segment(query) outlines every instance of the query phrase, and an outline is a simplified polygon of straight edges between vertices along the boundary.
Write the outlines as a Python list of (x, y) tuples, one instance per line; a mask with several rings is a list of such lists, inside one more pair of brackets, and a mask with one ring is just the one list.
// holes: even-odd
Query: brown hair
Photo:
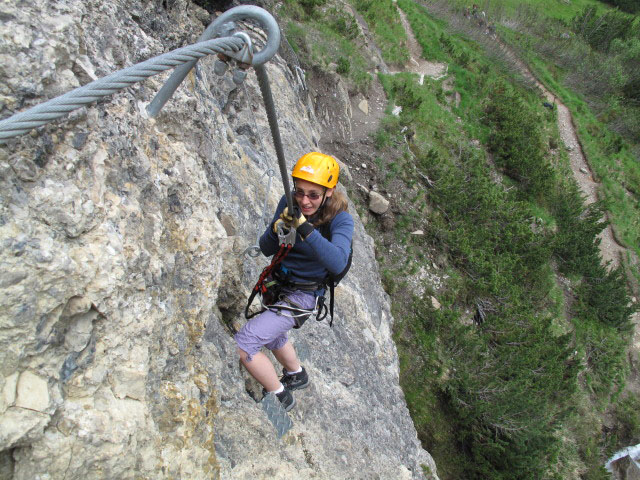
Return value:
[(331, 222), (336, 215), (342, 211), (346, 211), (348, 208), (348, 203), (345, 195), (336, 189), (333, 193), (331, 197), (327, 197), (323, 205), (310, 221), (316, 227)]
[(345, 195), (335, 189), (332, 196), (327, 198), (318, 218), (312, 222), (316, 227), (323, 224), (331, 222), (337, 214), (348, 209), (348, 203)]

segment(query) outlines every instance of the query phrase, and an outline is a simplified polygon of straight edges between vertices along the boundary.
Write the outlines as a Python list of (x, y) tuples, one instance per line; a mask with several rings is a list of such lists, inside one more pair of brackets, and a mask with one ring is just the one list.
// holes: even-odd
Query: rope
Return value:
[(14, 115), (0, 122), (0, 143), (4, 140), (25, 134), (32, 129), (46, 124), (63, 116), (76, 109), (121, 90), (152, 76), (188, 62), (216, 53), (232, 54), (241, 50), (245, 44), (245, 40), (239, 37), (228, 37), (209, 40), (185, 47), (180, 48), (119, 71), (34, 107), (26, 111)]
[[(261, 51), (255, 53), (247, 51), (240, 52), (236, 55), (230, 55), (240, 62), (254, 66), (261, 65), (273, 57), (278, 50), (280, 43), (280, 30), (273, 16), (260, 7), (248, 5), (243, 5), (231, 9), (219, 16), (208, 26), (198, 40), (200, 42), (216, 37), (229, 36), (235, 28), (235, 22), (247, 19), (258, 22), (267, 34), (267, 43)], [(181, 66), (175, 70), (149, 105), (147, 111), (151, 117), (157, 116), (164, 105), (173, 94), (180, 84), (197, 62), (193, 61)]]
[(265, 66), (263, 65), (257, 65), (254, 67), (264, 102), (277, 156), (289, 213), (294, 211), (292, 197), (288, 179), (288, 173), (284, 156), (283, 148), (278, 126), (275, 107)]
[(278, 252), (274, 255), (271, 263), (263, 269), (263, 270), (249, 297), (247, 305), (245, 309), (245, 317), (248, 319), (254, 317), (258, 312), (249, 315), (249, 310), (256, 295), (260, 294), (262, 296), (267, 290), (265, 284), (265, 280), (284, 259), (293, 247), (293, 244), (284, 245), (286, 244), (281, 244)]

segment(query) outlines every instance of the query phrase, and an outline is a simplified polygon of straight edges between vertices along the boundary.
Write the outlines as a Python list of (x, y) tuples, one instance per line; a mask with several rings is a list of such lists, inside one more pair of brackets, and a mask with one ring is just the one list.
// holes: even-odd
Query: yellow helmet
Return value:
[(292, 177), (297, 178), (321, 185), (328, 188), (334, 188), (338, 182), (339, 172), (339, 166), (336, 160), (331, 156), (317, 152), (310, 152), (299, 158), (292, 172)]

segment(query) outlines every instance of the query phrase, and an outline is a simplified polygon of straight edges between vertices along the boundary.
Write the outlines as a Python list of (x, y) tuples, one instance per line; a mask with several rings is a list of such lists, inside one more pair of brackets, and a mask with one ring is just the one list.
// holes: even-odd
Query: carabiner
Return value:
[(295, 244), (297, 231), (294, 228), (286, 226), (283, 222), (279, 222), (277, 226), (277, 232), (280, 246), (284, 245), (288, 247), (293, 247)]

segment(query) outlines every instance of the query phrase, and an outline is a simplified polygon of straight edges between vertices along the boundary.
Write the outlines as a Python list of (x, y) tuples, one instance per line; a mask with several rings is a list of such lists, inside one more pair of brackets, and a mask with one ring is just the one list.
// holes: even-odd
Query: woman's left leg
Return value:
[(269, 392), (276, 391), (281, 388), (281, 384), (273, 365), (267, 356), (259, 350), (264, 347), (274, 350), (278, 350), (288, 343), (287, 332), (295, 325), (295, 321), (290, 317), (267, 310), (245, 324), (235, 336), (241, 361), (249, 373)]

